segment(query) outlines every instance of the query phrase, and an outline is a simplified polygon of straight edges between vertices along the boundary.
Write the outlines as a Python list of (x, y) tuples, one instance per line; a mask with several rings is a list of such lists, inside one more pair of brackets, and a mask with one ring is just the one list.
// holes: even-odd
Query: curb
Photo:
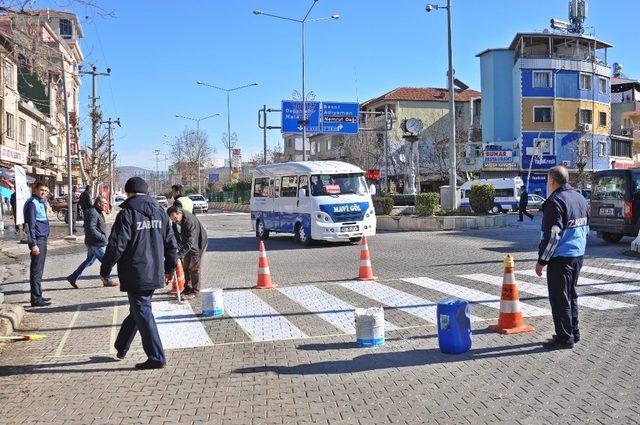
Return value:
[(377, 230), (388, 231), (461, 231), (475, 229), (482, 229), (506, 227), (507, 223), (506, 217), (502, 216), (443, 216), (425, 217), (403, 216), (377, 216)]
[(0, 304), (0, 336), (8, 336), (12, 334), (15, 330), (19, 328), (25, 313), (24, 309), (21, 305), (11, 304)]

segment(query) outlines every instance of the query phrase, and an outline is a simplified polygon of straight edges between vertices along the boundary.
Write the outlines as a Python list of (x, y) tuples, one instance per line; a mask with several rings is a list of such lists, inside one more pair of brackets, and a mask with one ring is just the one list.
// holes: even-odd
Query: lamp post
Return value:
[(307, 124), (306, 97), (305, 85), (306, 83), (305, 60), (305, 24), (308, 23), (322, 21), (330, 19), (339, 19), (341, 15), (334, 14), (329, 17), (318, 18), (314, 19), (307, 19), (318, 0), (314, 0), (303, 19), (298, 19), (271, 14), (256, 10), (252, 11), (256, 15), (261, 15), (288, 21), (295, 22), (301, 24), (301, 45), (302, 67), (302, 118), (301, 122), (302, 126), (303, 161), (306, 161), (307, 132), (306, 130)]
[(228, 149), (229, 159), (229, 163), (230, 177), (232, 172), (232, 159), (231, 155), (233, 146), (232, 145), (232, 138), (230, 122), (230, 93), (241, 89), (258, 85), (258, 83), (256, 82), (251, 83), (232, 88), (225, 88), (206, 83), (201, 81), (197, 81), (197, 84), (215, 89), (226, 92), (227, 102), (227, 128), (228, 146), (224, 146)]
[(447, 5), (443, 6), (436, 4), (429, 4), (425, 7), (427, 12), (440, 9), (446, 9), (447, 13), (448, 35), (448, 81), (449, 113), (451, 121), (450, 134), (450, 181), (451, 209), (454, 210), (457, 208), (457, 200), (456, 191), (457, 186), (456, 135), (455, 104), (454, 93), (454, 78), (452, 40), (452, 29), (451, 6), (451, 0), (447, 0)]
[[(176, 114), (175, 117), (178, 118), (186, 119), (191, 121), (195, 121), (197, 125), (197, 130), (199, 134), (199, 130), (200, 122), (209, 118), (215, 117), (220, 115), (216, 112), (215, 114), (200, 118), (195, 118), (187, 116)], [(200, 174), (201, 170), (201, 159), (199, 155), (198, 160), (198, 191), (200, 194), (201, 190), (201, 178)]]

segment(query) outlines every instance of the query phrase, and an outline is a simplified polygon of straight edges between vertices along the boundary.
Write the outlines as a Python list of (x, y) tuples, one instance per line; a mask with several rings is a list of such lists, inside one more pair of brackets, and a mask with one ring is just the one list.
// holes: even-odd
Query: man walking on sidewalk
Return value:
[(545, 349), (571, 349), (580, 338), (576, 287), (583, 261), (589, 228), (589, 208), (586, 199), (568, 184), (569, 176), (567, 169), (562, 166), (556, 166), (549, 171), (547, 193), (551, 193), (544, 205), (542, 227), (542, 240), (539, 246), (539, 257), (536, 267), (536, 275), (542, 276), (543, 269), (547, 264), (547, 282), (555, 332), (552, 339), (542, 344)]
[(24, 209), (25, 229), (27, 236), (28, 246), (30, 250), (30, 301), (32, 307), (38, 307), (47, 306), (51, 304), (50, 298), (44, 298), (42, 292), (41, 283), (47, 252), (47, 243), (50, 232), (46, 201), (48, 192), (47, 186), (41, 182), (37, 182), (34, 186), (34, 194), (25, 204)]
[(532, 220), (534, 219), (534, 216), (527, 211), (528, 203), (528, 197), (529, 195), (524, 185), (520, 188), (519, 211), (519, 222), (523, 222), (523, 215), (525, 215)]
[[(98, 196), (91, 207), (84, 209), (84, 218), (85, 244), (87, 248), (87, 257), (67, 279), (71, 286), (78, 289), (77, 281), (84, 269), (92, 265), (96, 259), (102, 262), (108, 239), (106, 224), (103, 209), (107, 203), (106, 199), (102, 196)], [(109, 278), (102, 285), (109, 287), (118, 286), (118, 283)]]
[(208, 238), (205, 227), (201, 223), (194, 215), (174, 205), (166, 211), (174, 225), (173, 226), (178, 244), (178, 257), (182, 259), (186, 281), (184, 293), (184, 299), (190, 299), (199, 296), (201, 287), (200, 282), (200, 274), (202, 261), (208, 245)]
[(136, 369), (162, 369), (166, 363), (165, 355), (152, 311), (151, 302), (155, 290), (163, 287), (165, 283), (174, 272), (177, 261), (177, 244), (167, 215), (160, 207), (155, 199), (148, 195), (148, 184), (140, 177), (132, 177), (125, 184), (127, 200), (120, 205), (121, 210), (116, 217), (102, 263), (100, 273), (101, 278), (105, 283), (113, 267), (117, 262), (121, 291), (126, 292), (129, 300), (130, 312), (123, 322), (114, 345), (119, 359), (124, 359), (136, 334), (140, 332), (143, 347), (148, 359), (144, 362), (135, 365)]

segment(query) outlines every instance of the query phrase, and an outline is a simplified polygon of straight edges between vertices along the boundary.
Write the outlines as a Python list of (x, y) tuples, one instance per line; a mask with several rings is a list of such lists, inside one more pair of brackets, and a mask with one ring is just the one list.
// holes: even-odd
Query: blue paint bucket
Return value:
[(223, 290), (220, 288), (207, 288), (202, 290), (200, 294), (201, 302), (202, 315), (206, 317), (218, 317), (224, 315), (224, 311)]

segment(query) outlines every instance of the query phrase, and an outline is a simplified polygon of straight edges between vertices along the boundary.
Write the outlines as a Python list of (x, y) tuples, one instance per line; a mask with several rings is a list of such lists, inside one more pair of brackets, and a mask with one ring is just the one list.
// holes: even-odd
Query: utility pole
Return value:
[(268, 108), (264, 104), (262, 109), (258, 110), (258, 127), (263, 130), (263, 153), (264, 157), (263, 160), (263, 164), (267, 164), (267, 155), (268, 151), (267, 142), (267, 130), (278, 129), (282, 128), (279, 126), (269, 126), (268, 124), (267, 113), (274, 112), (281, 112), (281, 109), (276, 109)]
[(158, 186), (159, 174), (158, 167), (160, 150), (155, 149), (154, 151), (156, 158), (156, 171), (154, 188), (154, 192), (157, 196), (158, 192)]
[[(91, 71), (84, 71), (80, 70), (78, 74), (85, 75), (92, 75), (92, 86), (91, 105), (92, 127), (92, 153), (95, 163), (95, 155), (97, 148), (97, 135), (100, 123), (97, 114), (98, 108), (97, 101), (99, 98), (97, 95), (97, 76), (110, 76), (111, 69), (107, 68), (107, 73), (98, 72), (96, 66), (92, 66)], [(92, 162), (92, 169), (91, 171), (95, 173), (96, 164)], [(91, 182), (92, 189), (95, 182)], [(96, 178), (94, 174), (91, 178)]]
[(68, 105), (67, 90), (65, 66), (65, 58), (63, 53), (61, 53), (61, 70), (63, 89), (64, 106), (65, 116), (65, 124), (67, 163), (68, 184), (67, 191), (67, 202), (68, 236), (64, 239), (73, 240), (76, 238), (73, 232), (73, 209), (72, 174), (70, 133), (69, 124), (69, 116)]
[(101, 121), (100, 124), (108, 124), (108, 150), (109, 172), (109, 180), (110, 204), (114, 195), (113, 193), (115, 184), (114, 179), (113, 154), (113, 148), (112, 125), (116, 124), (121, 127), (120, 119), (113, 120), (110, 118), (105, 121)]

